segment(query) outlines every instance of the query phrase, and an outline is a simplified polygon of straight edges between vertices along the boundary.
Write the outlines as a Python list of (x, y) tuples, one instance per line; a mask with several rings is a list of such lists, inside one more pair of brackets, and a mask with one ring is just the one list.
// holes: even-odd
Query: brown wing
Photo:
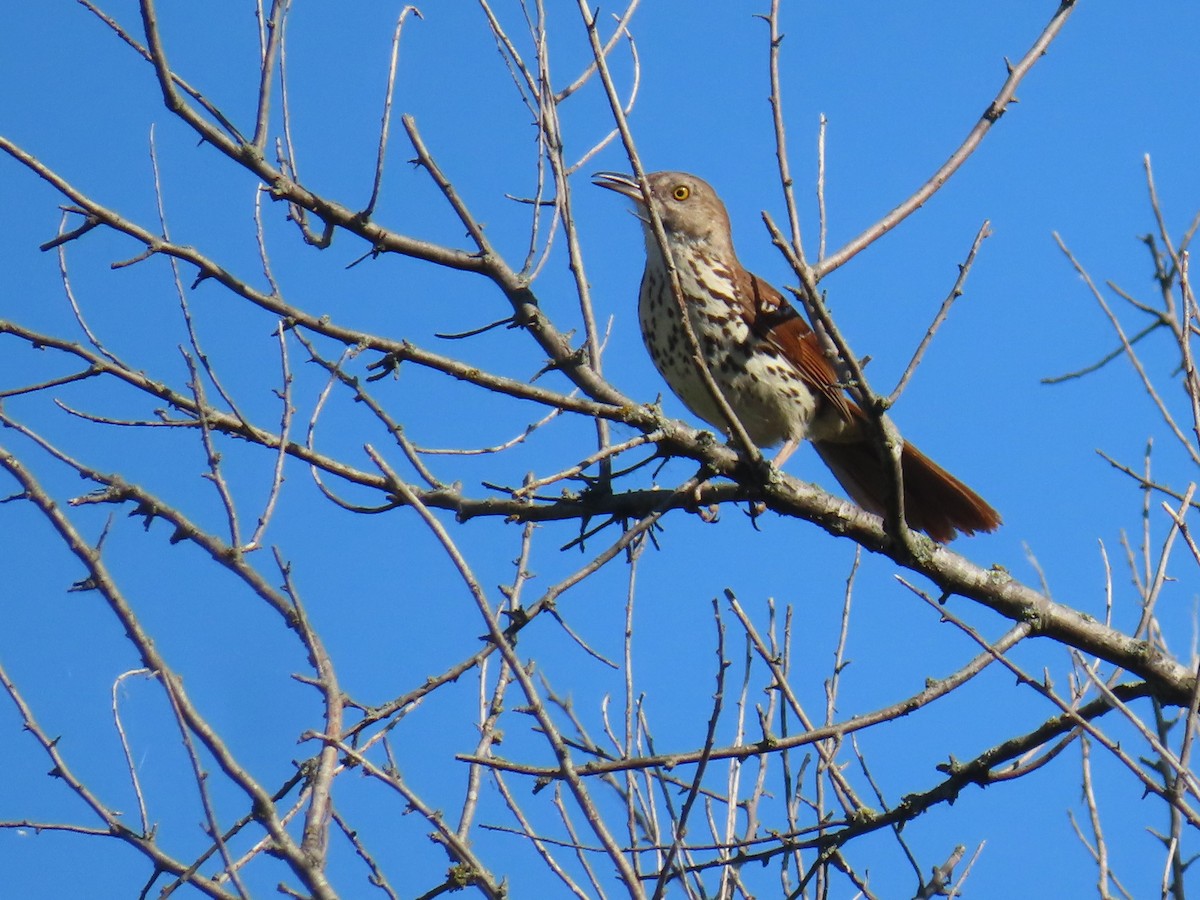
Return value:
[[(822, 350), (819, 338), (790, 303), (769, 284), (740, 268), (736, 283), (740, 311), (752, 332), (772, 345), (793, 366), (803, 379), (848, 421), (863, 420), (864, 413), (843, 394), (835, 369)], [(901, 458), (905, 516), (910, 528), (924, 531), (937, 541), (950, 541), (959, 533), (993, 532), (1001, 523), (1001, 517), (983, 498), (905, 441)], [(859, 506), (883, 516), (891, 485), (875, 448), (867, 440), (838, 440), (815, 441), (817, 452)]]
[(737, 278), (737, 292), (744, 319), (753, 333), (772, 344), (814, 390), (820, 393), (847, 420), (854, 418), (858, 410), (849, 402), (840, 386), (836, 371), (823, 352), (818, 337), (803, 318), (784, 296), (762, 279), (739, 267)]

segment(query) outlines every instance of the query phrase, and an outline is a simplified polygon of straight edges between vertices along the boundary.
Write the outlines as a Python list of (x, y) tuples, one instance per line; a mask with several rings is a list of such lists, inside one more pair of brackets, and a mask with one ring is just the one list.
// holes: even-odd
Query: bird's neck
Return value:
[[(672, 234), (667, 234), (667, 243), (671, 250), (672, 261), (676, 269), (686, 265), (688, 259), (698, 254), (721, 263), (726, 267), (732, 269), (741, 268), (730, 239), (721, 240), (715, 235), (700, 237)], [(646, 250), (647, 266), (664, 267), (664, 260), (662, 249), (652, 229), (648, 225), (644, 230)]]

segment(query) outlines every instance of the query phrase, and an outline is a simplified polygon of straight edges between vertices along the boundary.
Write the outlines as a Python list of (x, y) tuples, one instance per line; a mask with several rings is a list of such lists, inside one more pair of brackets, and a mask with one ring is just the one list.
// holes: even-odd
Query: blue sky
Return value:
[[(1104, 616), (1102, 543), (1115, 567), (1115, 623), (1129, 629), (1138, 616), (1119, 538), (1140, 539), (1141, 494), (1095, 453), (1098, 448), (1138, 468), (1148, 438), (1155, 438), (1155, 473), (1180, 487), (1194, 477), (1123, 359), (1085, 380), (1049, 388), (1039, 380), (1090, 364), (1116, 345), (1105, 318), (1051, 238), (1057, 231), (1092, 273), (1150, 301), (1155, 288), (1142, 235), (1153, 229), (1142, 158), (1149, 153), (1170, 231), (1180, 236), (1200, 206), (1199, 11), (1188, 3), (1084, 0), (979, 151), (926, 208), (823, 282), (833, 314), (879, 390), (890, 390), (951, 284), (981, 222), (992, 225), (961, 299), (893, 415), (905, 435), (990, 500), (1006, 519), (1000, 532), (955, 545), (966, 557), (1036, 585), (1039, 565), (1056, 600)], [(827, 200), (831, 251), (860, 232), (923, 183), (965, 135), (1052, 13), (1055, 4), (784, 4), (782, 75), (791, 155), (806, 239), (813, 246), (817, 118), (827, 116)], [(151, 70), (80, 5), (19, 4), (0, 39), (0, 132), (90, 195), (149, 228), (157, 222), (148, 142), (153, 128), (171, 234), (262, 285), (252, 220), (255, 180), (204, 146), (163, 108)], [(713, 526), (676, 514), (637, 568), (635, 663), (661, 744), (679, 749), (700, 741), (713, 685), (712, 599), (730, 587), (760, 621), (768, 598), (796, 607), (796, 691), (820, 710), (854, 546), (801, 522), (765, 516), (756, 527), (732, 507)], [(284, 550), (351, 695), (379, 703), (473, 651), (483, 628), (429, 533), (407, 512), (364, 518), (333, 509), (295, 466), (268, 539)], [(700, 13), (693, 4), (646, 1), (632, 21), (641, 61), (640, 93), (630, 121), (647, 167), (690, 171), (712, 182), (728, 204), (742, 263), (780, 286), (793, 280), (760, 221), (763, 209), (784, 221), (767, 100), (765, 8), (739, 3)], [(314, 695), (288, 677), (306, 666), (294, 640), (190, 546), (169, 547), (162, 522), (144, 530), (118, 510), (106, 550), (139, 611), (204, 708), (268, 785), (281, 782), (315, 711)], [(26, 504), (0, 505), (0, 540), (10, 551), (0, 602), (0, 658), (68, 755), (114, 805), (133, 805), (111, 722), (111, 683), (137, 661), (95, 596), (64, 592), (80, 572)], [(516, 263), (526, 252), (528, 209), (505, 198), (531, 191), (536, 135), (476, 7), (435, 3), (406, 25), (395, 98), (500, 250)], [(392, 256), (347, 266), (369, 249), (342, 233), (324, 253), (302, 245), (279, 205), (264, 204), (270, 254), (285, 297), (296, 305), (527, 381), (543, 361), (527, 336), (507, 329), (449, 345), (433, 333), (467, 330), (507, 314), (504, 298), (475, 279)], [(351, 206), (367, 201), (396, 4), (298, 4), (289, 23), (289, 84), (301, 181)], [(1011, 896), (1013, 872), (1035, 873), (1029, 896), (1085, 892), (1095, 869), (1071, 832), (1066, 809), (1081, 814), (1077, 750), (1021, 782), (968, 793), (905, 831), (924, 866), (940, 863), (954, 845), (988, 842), (969, 883), (972, 897)], [(893, 580), (894, 565), (869, 557), (858, 577), (840, 716), (883, 706), (962, 666), (975, 648)], [(1049, 717), (1050, 708), (998, 670), (930, 711), (862, 736), (862, 746), (890, 799), (937, 783), (936, 763), (970, 756)], [(68, 249), (73, 285), (96, 333), (155, 376), (184, 384), (179, 303), (162, 260), (109, 270), (139, 251), (130, 241), (97, 231)], [(613, 324), (603, 363), (614, 385), (641, 402), (666, 390), (642, 350), (634, 313), (643, 239), (620, 199), (587, 184), (591, 171), (629, 169), (615, 143), (574, 176), (573, 200), (598, 317)], [(223, 520), (194, 437), (82, 425), (41, 396), (8, 399), (4, 410), (103, 470), (122, 470), (211, 528)], [(53, 256), (37, 250), (57, 229), (59, 195), (12, 159), (0, 156), (0, 246), (5, 247), (0, 318), (77, 337)], [(175, 66), (240, 124), (252, 115), (258, 50), (252, 3), (223, 0), (193, 7), (162, 4), (163, 35)], [(515, 401), (496, 405), (457, 383), (410, 367), (379, 391), (423, 447), (483, 446), (512, 438), (540, 412)], [(148, 874), (134, 854), (85, 838), (0, 831), (0, 857), (15, 897), (66, 896), (89, 865), (97, 898), (134, 896)], [(279, 364), (271, 317), (205, 284), (188, 293), (204, 345), (250, 415), (275, 423)], [(407, 781), (456, 813), (466, 769), (451, 758), (472, 748), (477, 684), (464, 682), (407, 718), (395, 734)], [(136, 678), (124, 686), (122, 708), (166, 839), (197, 843), (195, 800), (160, 691)], [(352, 775), (341, 788), (404, 896), (421, 894), (444, 874), (444, 858), (425, 851), (426, 825)], [(0, 701), (0, 819), (88, 820)], [(466, 247), (464, 234), (395, 126), (377, 219), (406, 234)], [(1121, 768), (1101, 760), (1101, 804), (1118, 835), (1113, 865), (1136, 897), (1157, 891), (1161, 851), (1143, 827), (1165, 824)], [(507, 455), (436, 462), (469, 488), (569, 466), (590, 439), (589, 423), (564, 418)], [(620, 679), (543, 621), (520, 644), (594, 726), (603, 696), (620, 697)], [(620, 658), (628, 571), (618, 563), (561, 600), (568, 624), (608, 657)], [(488, 587), (511, 580), (518, 528), (475, 521), (456, 531)], [(1160, 608), (1169, 647), (1185, 661), (1193, 640), (1196, 573), (1180, 555)], [(365, 466), (362, 444), (385, 439), (344, 396), (318, 425), (318, 443)], [(590, 56), (574, 4), (549, 4), (555, 84), (570, 82)], [(611, 127), (594, 85), (561, 109), (569, 157), (579, 156)], [(584, 563), (565, 524), (541, 529), (533, 562), (542, 589)], [(561, 241), (534, 290), (563, 331), (580, 325)], [(265, 496), (272, 459), (231, 445), (225, 461), (249, 521)], [(860, 851), (880, 896), (909, 896), (914, 876), (883, 835)], [(143, 399), (79, 384), (54, 395), (75, 407), (122, 418), (149, 415)], [(55, 360), (0, 340), (0, 390), (64, 371)], [(80, 481), (15, 435), (0, 434), (62, 501), (80, 493)], [(1021, 647), (1014, 658), (1065, 683), (1067, 654), (1046, 642)], [(1143, 357), (1181, 414), (1170, 345), (1147, 341)], [(301, 423), (325, 382), (293, 345)], [(992, 638), (1009, 624), (959, 598), (950, 608)], [(545, 750), (512, 721), (503, 754), (545, 761)], [(481, 831), (476, 847), (493, 862), (524, 849), (513, 837)], [(788, 465), (789, 473), (838, 489), (809, 450)], [(352, 859), (339, 858), (332, 875), (349, 897), (363, 885)], [(507, 872), (519, 897), (548, 889), (525, 867)], [(111, 511), (89, 507), (73, 513), (94, 539)], [(106, 9), (136, 32), (137, 4), (122, 0)], [(266, 865), (253, 884), (266, 895), (283, 873)], [(678, 461), (657, 476), (668, 487), (692, 474)], [(520, 10), (497, 7), (502, 20), (519, 31)], [(1166, 531), (1160, 514), (1149, 525), (1153, 547)], [(617, 53), (616, 77), (628, 87), (627, 57)]]

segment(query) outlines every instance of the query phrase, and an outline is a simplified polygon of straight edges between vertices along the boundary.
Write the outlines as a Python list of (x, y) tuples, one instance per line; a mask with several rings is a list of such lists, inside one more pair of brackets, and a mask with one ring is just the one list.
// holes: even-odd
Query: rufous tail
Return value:
[[(905, 519), (910, 528), (927, 533), (934, 541), (947, 542), (959, 535), (994, 531), (1001, 523), (1001, 516), (981, 497), (906, 441), (901, 456)], [(890, 487), (886, 472), (874, 447), (866, 441), (834, 442), (814, 442), (817, 452), (852, 499), (864, 509), (883, 516)]]

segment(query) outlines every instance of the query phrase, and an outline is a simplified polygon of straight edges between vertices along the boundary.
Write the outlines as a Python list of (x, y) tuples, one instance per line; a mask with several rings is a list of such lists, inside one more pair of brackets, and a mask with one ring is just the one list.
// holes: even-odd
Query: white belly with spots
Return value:
[[(681, 267), (680, 276), (691, 324), (717, 386), (756, 446), (771, 447), (790, 439), (805, 439), (818, 407), (818, 400), (791, 364), (781, 357), (775, 347), (752, 334), (733, 303), (714, 298), (731, 295), (731, 284), (710, 270)], [(672, 390), (694, 414), (726, 433), (728, 426), (696, 370), (689, 345), (680, 323), (679, 304), (661, 281), (662, 270), (654, 266), (645, 273), (640, 294), (639, 317), (645, 343), (658, 369)]]

